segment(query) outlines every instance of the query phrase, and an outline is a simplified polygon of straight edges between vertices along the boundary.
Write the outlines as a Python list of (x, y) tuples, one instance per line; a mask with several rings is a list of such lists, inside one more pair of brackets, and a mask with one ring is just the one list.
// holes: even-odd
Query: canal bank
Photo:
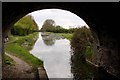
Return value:
[(39, 79), (42, 80), (49, 80), (47, 73), (44, 67), (38, 67), (38, 71)]
[[(30, 48), (31, 49), (35, 42), (37, 38), (37, 33), (34, 33), (30, 34), (26, 36), (15, 36), (11, 35), (9, 36), (9, 40), (6, 44), (5, 42), (5, 52), (9, 53), (9, 54), (17, 57), (23, 61), (27, 63), (31, 66), (32, 70), (32, 72), (34, 72), (36, 77), (38, 77), (37, 68), (43, 65), (41, 60), (40, 60), (31, 54), (29, 52)], [(12, 71), (5, 72), (8, 73), (13, 72), (13, 75), (14, 73), (14, 69), (12, 69)], [(14, 75), (12, 76), (9, 78), (13, 79), (11, 78), (16, 77)], [(9, 66), (9, 63), (8, 66), (10, 67), (12, 66)], [(17, 64), (17, 63), (18, 62), (14, 63)], [(22, 65), (23, 67), (25, 66), (23, 65)], [(4, 73), (4, 70), (3, 71)], [(4, 77), (4, 74), (3, 75)]]

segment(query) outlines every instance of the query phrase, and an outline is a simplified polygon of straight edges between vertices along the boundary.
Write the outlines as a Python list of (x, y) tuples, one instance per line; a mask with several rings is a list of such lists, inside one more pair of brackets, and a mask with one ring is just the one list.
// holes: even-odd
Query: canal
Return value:
[(47, 74), (49, 78), (72, 78), (72, 76), (70, 62), (71, 55), (70, 54), (70, 44), (69, 40), (65, 39), (62, 38), (62, 37), (54, 35), (54, 34), (39, 33), (39, 38), (36, 42), (33, 48), (30, 52), (35, 56), (42, 60), (44, 63), (44, 67), (46, 70)]
[(76, 80), (119, 80), (113, 76), (109, 74), (101, 68), (97, 68), (85, 62), (82, 62), (80, 58), (81, 55), (79, 54), (73, 54), (74, 52), (71, 48), (70, 41), (60, 36), (58, 36), (52, 33), (43, 33), (39, 32), (39, 37), (36, 42), (34, 46), (33, 45), (33, 49), (29, 52), (44, 62), (44, 67), (47, 73), (49, 79), (52, 78), (64, 78)]

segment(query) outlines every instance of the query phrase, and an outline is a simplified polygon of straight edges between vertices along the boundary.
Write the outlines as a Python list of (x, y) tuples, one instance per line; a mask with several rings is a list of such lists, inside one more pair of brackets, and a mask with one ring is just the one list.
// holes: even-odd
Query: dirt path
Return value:
[(3, 69), (4, 72), (3, 73), (6, 78), (35, 78), (35, 76), (33, 72), (32, 71), (31, 65), (30, 67), (26, 62), (25, 62), (17, 57), (7, 53), (4, 53), (11, 58), (16, 62), (15, 66), (14, 66), (10, 68), (8, 66), (4, 68)]

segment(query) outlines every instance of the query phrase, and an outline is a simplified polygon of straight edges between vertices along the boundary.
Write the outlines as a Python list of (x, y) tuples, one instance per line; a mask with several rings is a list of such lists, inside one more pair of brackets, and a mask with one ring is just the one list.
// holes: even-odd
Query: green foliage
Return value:
[(11, 34), (15, 35), (24, 36), (34, 32), (35, 31), (39, 30), (38, 29), (38, 26), (37, 25), (33, 19), (32, 16), (28, 15), (22, 18), (17, 22), (15, 23), (11, 30)]
[[(5, 46), (5, 50), (6, 52), (16, 56), (20, 58), (30, 64), (33, 68), (34, 69), (38, 69), (36, 68), (43, 65), (43, 62), (37, 58), (33, 56), (33, 55), (29, 53), (29, 47), (31, 47), (35, 42), (35, 40), (36, 36), (34, 36), (38, 34), (36, 33), (32, 33), (34, 34), (30, 34), (26, 36), (11, 36), (10, 38), (11, 42), (10, 40)], [(27, 42), (28, 43), (30, 44), (27, 44), (27, 46), (22, 45)]]
[(47, 21), (46, 19), (41, 29), (42, 32), (45, 32), (43, 31), (48, 32), (61, 33), (72, 33), (77, 29), (75, 28), (66, 29), (58, 25), (59, 26), (55, 26), (55, 21), (51, 19), (47, 19)]
[(13, 55), (17, 56), (22, 59), (28, 63), (34, 68), (39, 67), (41, 64), (42, 66), (42, 61), (41, 61), (35, 57), (31, 54), (30, 54), (28, 50), (22, 47), (18, 44), (16, 43), (12, 43), (14, 44), (7, 44), (5, 48), (6, 52), (11, 53)]
[(71, 33), (54, 33), (57, 35), (62, 36), (67, 39), (70, 40), (72, 39), (73, 34)]
[(44, 22), (42, 27), (41, 30), (41, 31), (52, 32), (55, 28), (55, 21), (51, 19), (46, 19), (48, 20), (44, 20), (46, 21)]
[[(92, 49), (91, 47), (94, 41), (94, 39), (90, 30), (91, 29), (89, 29), (84, 26), (82, 27), (77, 29), (73, 35), (71, 42), (72, 50), (73, 48), (74, 53), (81, 54), (82, 58), (85, 59), (85, 52), (91, 52), (86, 54), (91, 54), (92, 51), (89, 50), (93, 50)], [(90, 48), (88, 48), (89, 45)], [(88, 51), (86, 51), (87, 49)]]
[(61, 27), (59, 28), (60, 27), (55, 27), (55, 29), (51, 32), (58, 33), (68, 33), (69, 31), (69, 30)]
[(76, 43), (81, 45), (76, 46), (78, 45), (72, 45), (76, 48), (82, 49), (87, 47), (85, 46), (88, 46), (92, 44), (93, 42), (93, 37), (91, 32), (90, 29), (89, 29), (84, 26), (85, 27), (78, 28), (74, 34), (73, 35), (73, 36), (71, 44), (76, 44)]
[(37, 39), (38, 37), (38, 33), (36, 32), (31, 34), (30, 34), (26, 36), (13, 36), (14, 40), (15, 38), (16, 40), (15, 39), (13, 43), (17, 43), (23, 47), (29, 50), (33, 48), (32, 47)]
[[(88, 58), (86, 59), (91, 60), (92, 59), (93, 51), (93, 45), (94, 39), (90, 30), (91, 29), (89, 29), (84, 26), (80, 28), (72, 28), (71, 30), (71, 28), (68, 30), (72, 32), (68, 33), (54, 33), (56, 34), (64, 37), (70, 40), (71, 42), (72, 49), (74, 50), (74, 53), (79, 54), (81, 60), (83, 57), (83, 59)], [(72, 34), (73, 33), (75, 34)]]
[(85, 52), (85, 57), (90, 61), (91, 61), (93, 57), (92, 58), (93, 54), (93, 46), (91, 45), (92, 46), (87, 46)]

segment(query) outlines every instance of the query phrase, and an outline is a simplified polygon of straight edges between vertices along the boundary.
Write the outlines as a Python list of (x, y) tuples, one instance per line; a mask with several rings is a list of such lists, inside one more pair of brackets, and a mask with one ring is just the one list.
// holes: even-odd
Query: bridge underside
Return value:
[[(103, 67), (110, 73), (120, 78), (120, 63), (119, 65), (120, 60), (120, 56), (119, 49), (120, 51), (118, 37), (118, 33), (119, 35), (118, 23), (119, 5), (119, 3), (77, 3), (79, 2), (75, 3), (46, 3), (29, 3), (25, 2), (27, 3), (3, 3), (2, 6), (3, 6), (3, 10), (2, 14), (3, 20), (2, 26), (3, 38), (7, 35), (7, 33), (10, 29), (13, 24), (18, 20), (24, 16), (29, 13), (37, 10), (54, 8), (66, 10), (70, 11), (82, 18), (89, 26), (97, 39), (98, 39), (98, 43), (96, 46), (96, 51), (95, 56), (93, 60), (94, 63), (97, 64), (98, 64)], [(99, 49), (97, 49), (97, 46), (99, 46)]]

